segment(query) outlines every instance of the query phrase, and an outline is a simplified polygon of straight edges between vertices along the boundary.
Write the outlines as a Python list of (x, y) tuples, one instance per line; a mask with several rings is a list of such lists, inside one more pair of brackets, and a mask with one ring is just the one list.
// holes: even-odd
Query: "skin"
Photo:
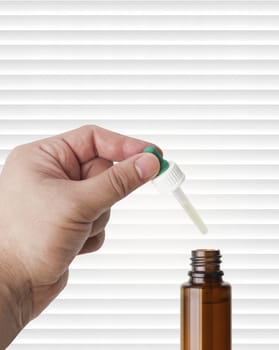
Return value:
[[(17, 147), (10, 154), (0, 176), (0, 281), (0, 349), (5, 349), (26, 324), (41, 313), (46, 307), (63, 289), (67, 283), (69, 266), (75, 257), (79, 254), (94, 252), (102, 246), (105, 238), (105, 227), (108, 221), (112, 205), (155, 176), (159, 171), (159, 162), (154, 155), (140, 152), (151, 143), (121, 135), (98, 127), (89, 125), (60, 135)], [(114, 160), (119, 163), (113, 165)]]

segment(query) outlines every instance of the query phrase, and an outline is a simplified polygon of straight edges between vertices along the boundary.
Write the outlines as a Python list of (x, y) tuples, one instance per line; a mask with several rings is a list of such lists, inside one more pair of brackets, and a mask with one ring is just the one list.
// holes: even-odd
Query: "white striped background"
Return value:
[(68, 287), (39, 318), (31, 322), (8, 349), (15, 350), (75, 349), (114, 350), (179, 350), (179, 285), (187, 279), (188, 261), (190, 250), (202, 247), (220, 248), (223, 254), (226, 279), (233, 284), (233, 350), (274, 350), (279, 348), (279, 1), (142, 1), (138, 0), (120, 1), (4, 1), (0, 1), (0, 160), (1, 168), (10, 150), (17, 145), (93, 122), (112, 130), (153, 141), (165, 150), (166, 157), (179, 163), (186, 173), (185, 189), (209, 226), (209, 235), (204, 238), (199, 234), (173, 199), (156, 193), (149, 183), (115, 206), (107, 232), (107, 240), (100, 253), (79, 257), (73, 264)]

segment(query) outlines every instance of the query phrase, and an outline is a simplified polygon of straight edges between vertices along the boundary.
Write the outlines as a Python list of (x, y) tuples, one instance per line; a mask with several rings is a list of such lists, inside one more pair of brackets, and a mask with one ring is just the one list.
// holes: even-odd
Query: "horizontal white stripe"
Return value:
[(71, 104), (74, 105), (94, 105), (105, 104), (103, 105), (114, 104), (118, 105), (143, 104), (156, 105), (162, 101), (164, 105), (190, 105), (194, 104), (201, 105), (213, 105), (217, 104), (224, 105), (228, 104), (237, 105), (247, 104), (264, 105), (270, 105), (268, 104), (278, 105), (279, 95), (279, 91), (265, 90), (248, 91), (244, 90), (216, 90), (212, 91), (208, 90), (189, 91), (185, 90), (149, 90), (144, 90), (71, 90), (67, 91), (55, 90), (24, 90), (0, 91), (0, 105), (7, 105), (12, 104), (16, 105), (21, 104), (26, 105), (30, 104), (39, 105), (43, 104), (50, 105), (54, 104), (59, 105)]
[[(214, 194), (212, 195), (221, 194), (244, 195), (261, 194), (265, 195), (270, 194), (274, 195), (278, 194), (279, 188), (279, 180), (263, 180), (241, 179), (215, 180), (204, 179), (198, 180), (192, 179), (188, 179), (187, 175), (185, 182), (182, 186), (183, 190), (189, 195), (202, 194), (200, 195)], [(134, 192), (134, 196), (141, 195), (159, 195), (159, 193), (150, 182), (139, 188)], [(231, 164), (235, 162), (229, 160), (228, 158), (226, 163), (225, 161), (224, 164)], [(176, 160), (176, 158), (167, 158), (168, 159), (172, 159)], [(214, 164), (218, 164), (219, 162), (215, 161)], [(260, 158), (258, 163), (262, 163)], [(208, 165), (212, 163), (208, 161)], [(243, 164), (240, 160), (239, 164)], [(247, 165), (251, 162), (247, 161)], [(246, 152), (241, 151), (242, 154)], [(215, 153), (219, 153), (216, 150)], [(193, 151), (193, 152), (195, 156), (195, 152)], [(1, 152), (0, 155), (1, 158)]]
[[(24, 341), (30, 341), (34, 340), (41, 341), (49, 336), (58, 341), (61, 340), (67, 341), (67, 339), (77, 340), (81, 340), (98, 341), (102, 340), (104, 341), (113, 338), (115, 341), (127, 338), (125, 339), (133, 340), (141, 338), (146, 340), (145, 341), (157, 339), (160, 337), (166, 340), (176, 340), (178, 335), (178, 331), (173, 329), (169, 330), (151, 329), (153, 330), (143, 329), (126, 329), (120, 330), (108, 329), (110, 330), (102, 329), (94, 329), (86, 330), (88, 329), (66, 330), (58, 330), (38, 329), (34, 330), (26, 329), (19, 335), (17, 343)], [(266, 330), (261, 330), (260, 333), (266, 332)], [(253, 330), (251, 333), (253, 334)]]
[(0, 30), (0, 44), (15, 45), (25, 44), (54, 45), (69, 44), (73, 45), (88, 44), (109, 44), (113, 45), (118, 44), (154, 44), (166, 44), (170, 45), (177, 44), (185, 44), (189, 45), (194, 44), (221, 44), (226, 45), (231, 44), (235, 45), (240, 44), (258, 44), (267, 45), (278, 44), (279, 40), (278, 35), (278, 31), (274, 30), (267, 30), (263, 31), (257, 30), (156, 30), (91, 30)]
[(279, 73), (279, 60), (262, 60), (258, 59), (244, 60), (211, 60), (204, 58), (201, 60), (177, 60), (179, 59), (167, 60), (162, 59), (154, 60), (130, 60), (126, 59), (120, 60), (90, 60), (86, 58), (82, 60), (59, 60), (55, 59), (47, 60), (43, 59), (37, 60), (24, 60), (16, 57), (12, 60), (0, 60), (0, 74), (55, 74), (59, 75), (64, 74), (70, 75), (81, 74), (85, 75), (96, 74), (132, 74), (136, 75), (147, 74), (159, 74), (163, 75), (174, 74), (220, 74), (237, 74), (250, 75), (269, 74), (271, 75)]
[(85, 93), (86, 90), (108, 90), (109, 94), (111, 90), (115, 91), (122, 90), (152, 90), (152, 94), (154, 94), (153, 90), (175, 90), (176, 94), (180, 90), (187, 90), (183, 93), (194, 93), (193, 90), (201, 90), (201, 94), (205, 90), (249, 90), (244, 94), (253, 93), (252, 90), (261, 90), (264, 95), (264, 90), (275, 91), (279, 90), (279, 75), (260, 75), (256, 76), (219, 75), (181, 75), (169, 75), (165, 76), (159, 75), (123, 75), (115, 75), (111, 76), (107, 75), (92, 75), (70, 76), (66, 75), (56, 76), (45, 75), (37, 76), (23, 76), (7, 75), (1, 76), (0, 85), (0, 90), (16, 90), (33, 90), (81, 90)]
[(271, 120), (278, 120), (279, 110), (279, 105), (261, 105), (251, 104), (235, 105), (231, 104), (223, 105), (200, 105), (196, 104), (188, 105), (164, 105), (160, 103), (156, 105), (144, 104), (136, 104), (122, 105), (114, 104), (109, 106), (104, 104), (96, 105), (75, 105), (70, 103), (67, 105), (38, 105), (34, 104), (24, 105), (25, 104), (17, 105), (0, 105), (0, 119), (33, 120), (48, 119), (49, 121), (60, 119), (68, 120), (80, 118), (87, 120), (93, 123), (95, 119), (113, 120), (118, 119), (129, 120), (131, 117), (145, 121), (151, 119), (160, 121), (173, 119), (180, 120), (194, 119), (207, 120), (229, 120), (233, 119), (238, 120), (260, 120), (264, 118)]
[[(236, 210), (215, 210), (209, 209), (205, 210), (197, 208), (207, 224), (279, 224), (279, 210), (252, 210), (246, 209)], [(192, 222), (188, 218), (184, 211), (179, 208), (176, 210), (138, 210), (135, 214), (133, 210), (114, 210), (111, 220), (112, 223), (117, 224), (157, 224), (158, 222), (161, 224), (186, 224)]]
[[(208, 2), (194, 1), (164, 1), (164, 7), (160, 2), (156, 1), (143, 2), (141, 1), (113, 1), (69, 1), (65, 2), (61, 1), (35, 1), (37, 2), (25, 1), (24, 3), (18, 2), (16, 8), (12, 1), (7, 2), (0, 1), (0, 10), (2, 14), (10, 14), (23, 15), (30, 14), (34, 15), (41, 14), (53, 15), (70, 14), (88, 14), (92, 13), (117, 14), (122, 13), (132, 15), (133, 13), (146, 14), (166, 14), (170, 15), (179, 14), (217, 14), (221, 15), (229, 13), (230, 14), (273, 14), (279, 11), (279, 6), (276, 2), (268, 1), (257, 1), (256, 5), (250, 2), (224, 2), (212, 1)], [(230, 3), (235, 4), (232, 8)]]
[[(123, 222), (122, 224), (113, 224), (110, 222), (107, 227), (107, 232), (111, 238), (118, 239), (190, 239), (199, 239), (203, 240), (205, 237), (197, 234), (198, 232), (192, 223), (187, 224), (183, 223), (178, 223), (174, 219), (172, 223), (166, 224), (158, 220), (158, 223), (149, 224), (151, 223), (144, 224), (139, 222), (135, 225), (132, 223)], [(247, 224), (235, 224), (231, 223), (227, 224), (207, 224), (210, 234), (206, 235), (206, 240), (215, 239), (278, 239), (278, 235), (279, 225), (269, 223), (267, 224), (259, 224), (255, 223)], [(263, 210), (261, 215), (265, 215)], [(116, 215), (113, 212), (112, 216)]]
[[(241, 195), (229, 194), (227, 195), (192, 195), (191, 200), (197, 208), (206, 209), (214, 209), (229, 210), (238, 209), (236, 210), (247, 209), (251, 210), (256, 209), (279, 209), (279, 196), (274, 194), (270, 195)], [(170, 195), (155, 194), (155, 195), (130, 196), (125, 200), (118, 203), (114, 208), (126, 210), (142, 210), (140, 209), (149, 210), (172, 210), (179, 209), (180, 207), (177, 201)]]
[[(123, 119), (107, 120), (95, 118), (91, 120), (93, 124), (121, 133), (138, 135), (140, 134), (144, 138), (148, 135), (167, 135), (171, 136), (178, 135), (220, 135), (224, 134), (229, 135), (266, 135), (279, 133), (279, 120), (269, 120), (264, 118), (263, 120), (219, 120), (215, 119), (207, 120), (197, 120), (193, 119), (183, 120), (173, 120), (175, 119), (163, 120), (149, 119), (147, 123), (137, 119), (133, 119), (127, 120)], [(89, 124), (90, 120), (77, 119), (73, 120), (54, 120), (50, 121), (46, 119), (38, 120), (32, 120), (28, 119), (20, 120), (3, 119), (3, 115), (0, 121), (0, 135), (33, 135), (53, 135), (67, 131), (84, 125)], [(188, 157), (184, 155), (185, 150), (181, 150), (176, 154), (168, 153), (172, 158), (181, 156), (181, 160), (187, 161)], [(243, 154), (238, 152), (234, 153), (241, 157)], [(265, 152), (258, 148), (257, 152)], [(164, 148), (164, 153), (170, 151)], [(265, 153), (267, 158), (270, 151)]]
[(73, 15), (74, 14), (54, 16), (47, 15), (24, 15), (20, 16), (14, 15), (0, 15), (0, 30), (17, 30), (21, 29), (28, 30), (122, 30), (202, 30), (274, 30), (279, 29), (278, 16), (277, 12), (266, 14), (252, 15), (242, 14), (244, 15), (223, 14), (217, 15), (211, 14), (198, 15), (194, 13), (169, 15), (164, 14), (152, 15), (139, 14), (133, 13), (124, 15), (115, 13), (113, 14), (95, 14)]
[[(81, 45), (77, 46), (65, 45), (55, 46), (57, 45), (1, 45), (0, 56), (0, 60), (29, 59), (56, 59), (64, 60), (75, 59), (103, 59), (108, 60), (131, 59), (141, 60), (144, 59), (181, 59), (214, 60), (235, 59), (239, 60), (256, 59), (270, 59), (274, 60), (279, 58), (279, 45), (184, 45), (117, 45), (113, 46), (109, 45)], [(3, 20), (0, 15), (0, 31)], [(279, 15), (276, 20), (279, 29)], [(90, 23), (94, 23), (94, 19), (90, 17)], [(41, 24), (39, 17), (38, 20)]]

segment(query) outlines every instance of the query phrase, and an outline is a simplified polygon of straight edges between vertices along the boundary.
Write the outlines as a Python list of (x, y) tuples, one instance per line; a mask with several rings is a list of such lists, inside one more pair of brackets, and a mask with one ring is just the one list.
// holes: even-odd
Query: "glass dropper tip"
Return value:
[(197, 211), (191, 203), (187, 196), (185, 194), (180, 187), (173, 191), (174, 196), (186, 212), (193, 222), (197, 227), (200, 231), (201, 233), (205, 234), (209, 231), (207, 227), (200, 216)]

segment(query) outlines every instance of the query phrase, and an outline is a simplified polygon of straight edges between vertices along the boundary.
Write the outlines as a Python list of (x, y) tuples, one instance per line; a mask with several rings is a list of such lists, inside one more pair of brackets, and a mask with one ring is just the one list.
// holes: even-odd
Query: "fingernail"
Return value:
[(157, 158), (153, 154), (147, 153), (146, 153), (137, 158), (135, 162), (135, 167), (138, 174), (141, 179), (146, 180), (150, 179), (156, 176), (158, 173), (160, 169), (160, 164)]

